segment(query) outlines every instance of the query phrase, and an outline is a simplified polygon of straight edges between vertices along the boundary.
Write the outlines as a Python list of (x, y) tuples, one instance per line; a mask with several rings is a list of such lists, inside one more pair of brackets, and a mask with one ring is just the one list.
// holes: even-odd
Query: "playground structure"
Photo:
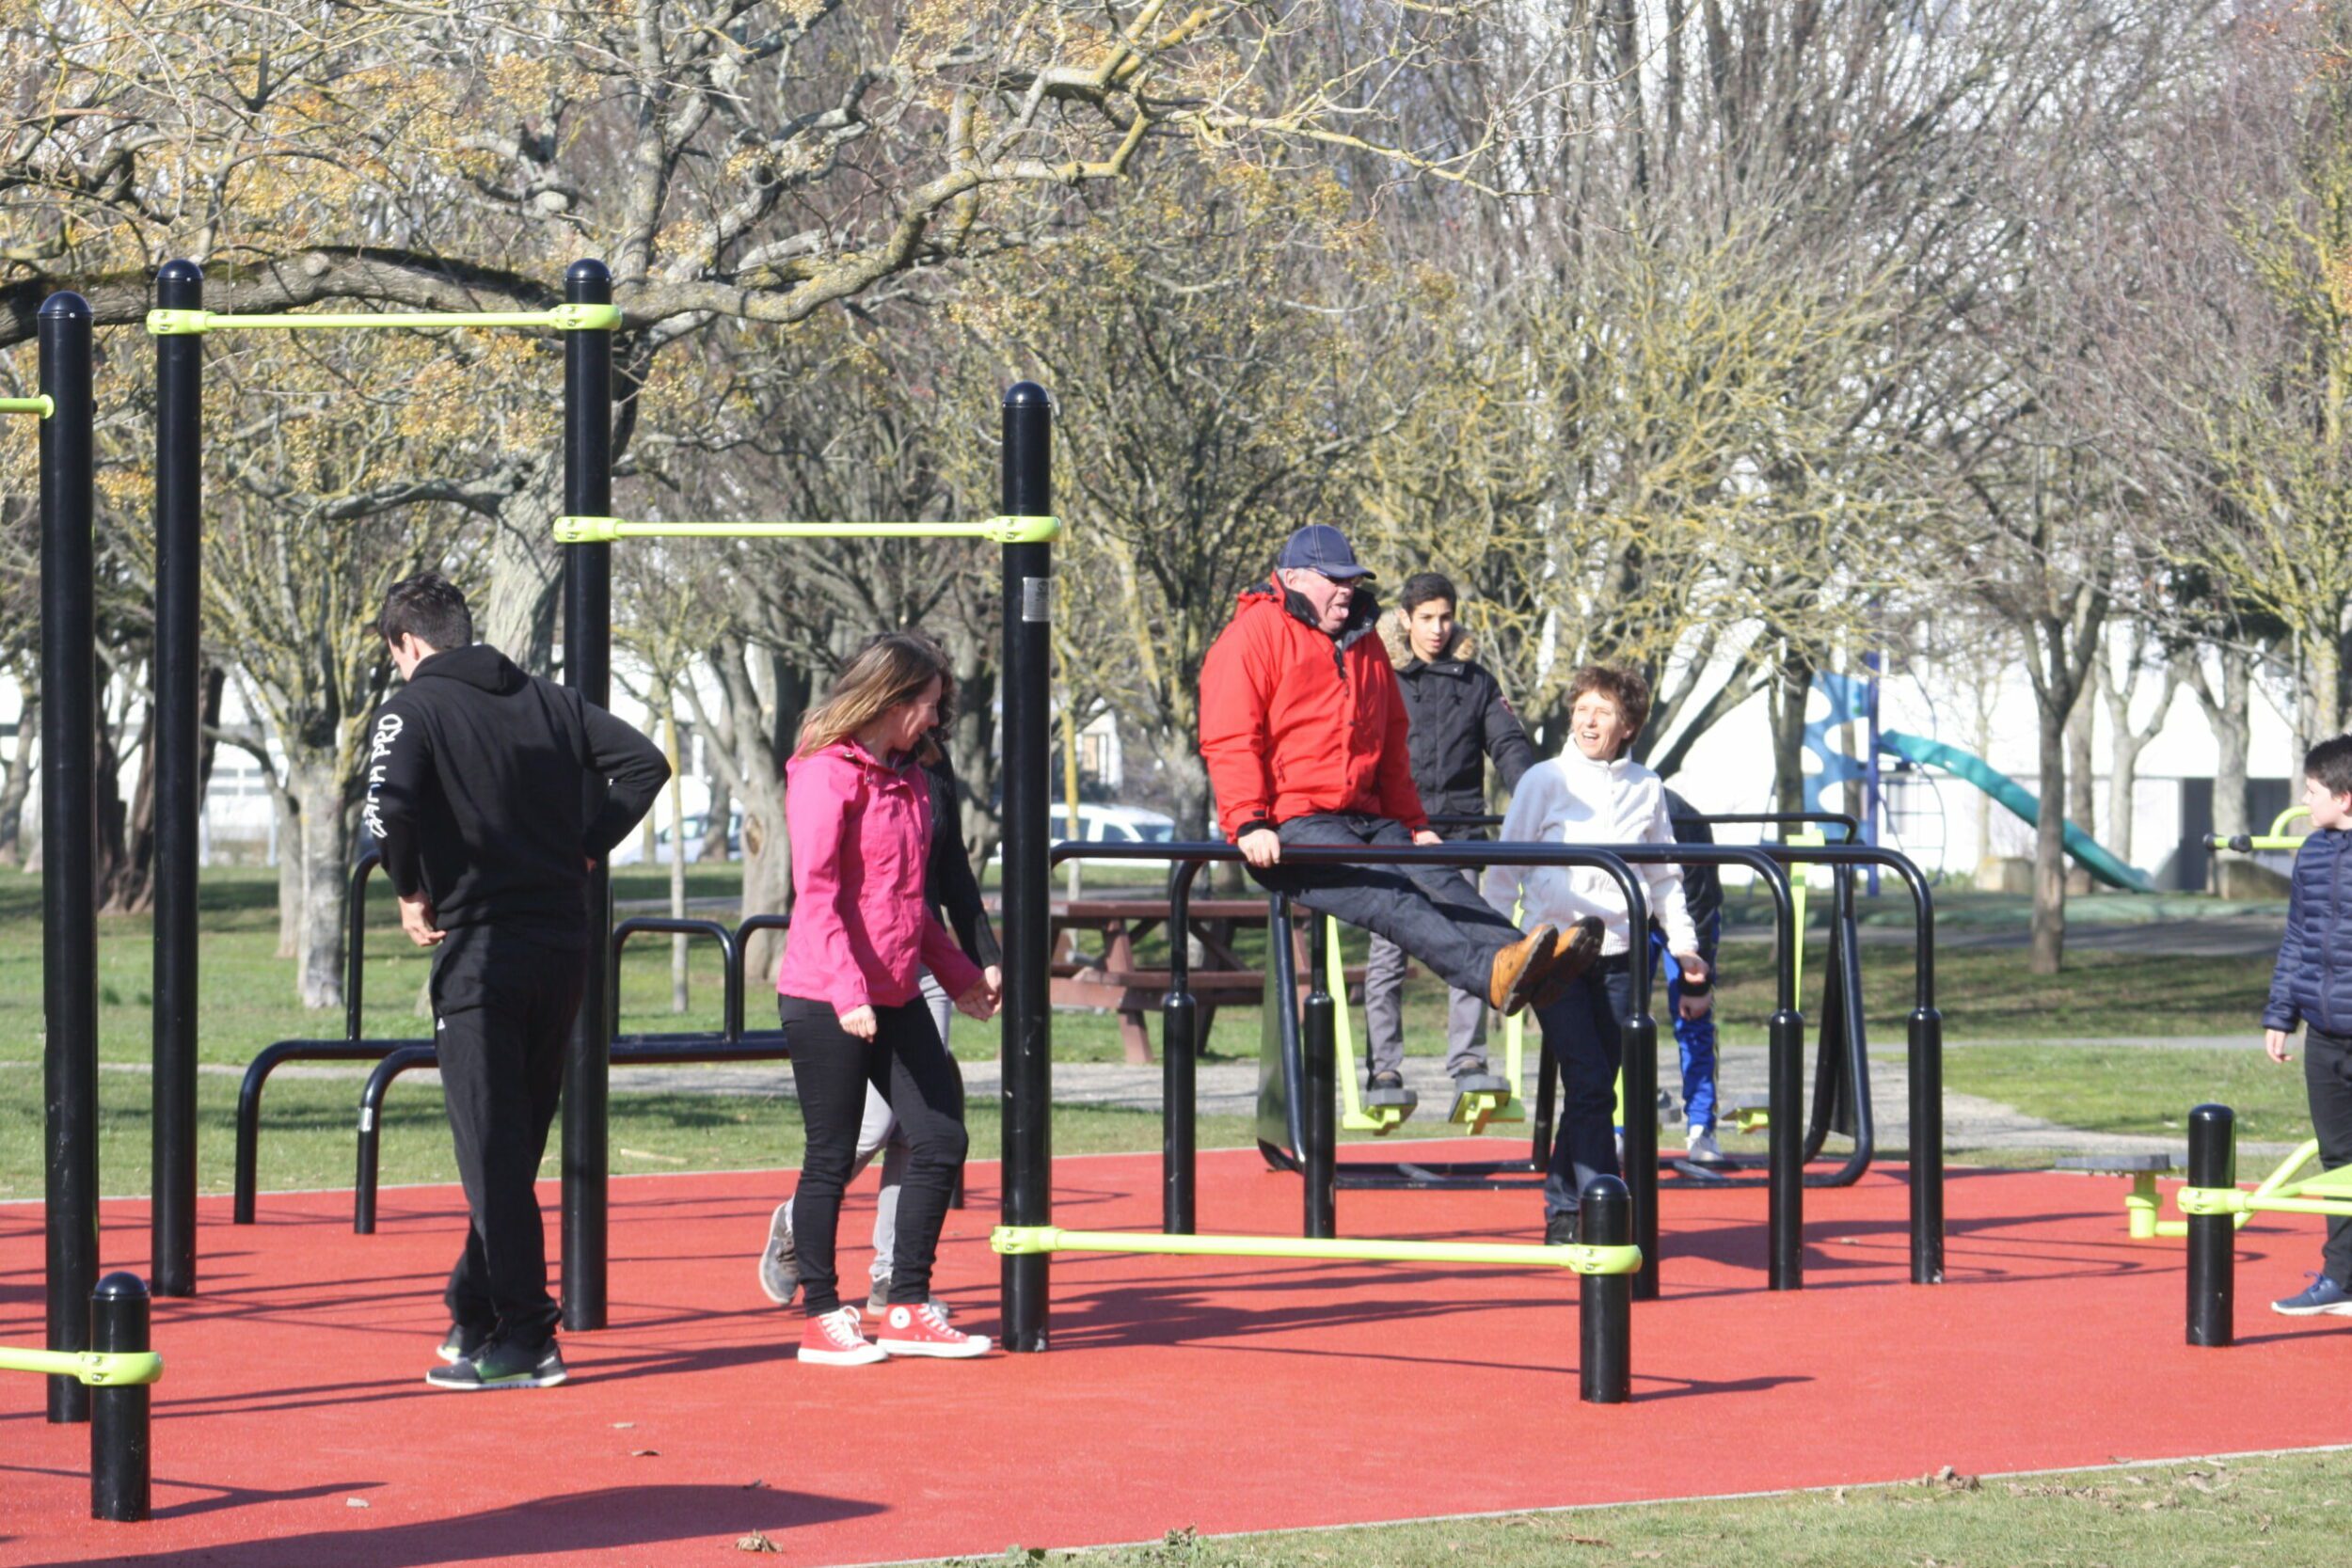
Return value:
[(2235, 1233), (2253, 1213), (2294, 1213), (2352, 1218), (2352, 1164), (2302, 1177), (2301, 1170), (2318, 1158), (2315, 1139), (2298, 1146), (2251, 1192), (2236, 1185), (2234, 1113), (2226, 1105), (2206, 1102), (2194, 1108), (2189, 1115), (2187, 1182), (2174, 1196), (2185, 1220), (2187, 1253), (2186, 1343), (2193, 1346), (2217, 1348), (2233, 1343)]

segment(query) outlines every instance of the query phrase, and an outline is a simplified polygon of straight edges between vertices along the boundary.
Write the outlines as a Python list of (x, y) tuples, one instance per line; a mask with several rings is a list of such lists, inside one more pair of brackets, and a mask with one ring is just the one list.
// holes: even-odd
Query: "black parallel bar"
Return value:
[(363, 1040), (355, 1038), (336, 1041), (302, 1039), (277, 1041), (261, 1051), (248, 1065), (240, 1085), (236, 1120), (232, 1224), (254, 1225), (257, 1200), (259, 1117), (262, 1090), (270, 1075), (286, 1061), (378, 1061), (405, 1047), (432, 1048), (430, 1042), (401, 1040)]
[[(2234, 1220), (2229, 1213), (2190, 1215), (2186, 1223), (2187, 1266), (2186, 1344), (2201, 1347), (2229, 1347), (2233, 1341), (2234, 1258)], [(2207, 1102), (2193, 1108), (2189, 1117), (2187, 1185), (2194, 1188), (2227, 1188), (2235, 1185), (2233, 1113), (2228, 1106)]]
[[(611, 916), (609, 866), (600, 863), (589, 870), (585, 920), (588, 927), (581, 1004), (565, 1054), (562, 1096), (562, 1286), (564, 1327), (576, 1331), (601, 1329), (608, 1320), (608, 1111), (610, 1023), (606, 1014)], [(569, 515), (610, 515), (612, 503), (612, 335), (608, 329), (565, 332), (564, 442), (564, 507)], [(611, 546), (582, 543), (564, 548), (564, 679), (591, 704), (609, 707), (611, 669)], [(565, 273), (565, 296), (568, 303), (610, 304), (612, 279), (602, 261), (582, 259)]]
[[(151, 1516), (151, 1389), (146, 1384), (101, 1386), (94, 1391), (91, 1436), (91, 1518), (116, 1522), (139, 1522)], [(151, 1295), (144, 1281), (131, 1273), (113, 1273), (97, 1283), (91, 1307), (96, 1350), (102, 1353), (139, 1353), (151, 1350)]]
[(354, 1213), (354, 1233), (365, 1235), (374, 1233), (379, 1165), (380, 1122), (384, 1100), (393, 1080), (409, 1069), (437, 1064), (437, 1053), (432, 1044), (405, 1044), (385, 1055), (363, 1085), (358, 1121)]
[(1197, 1005), (1189, 987), (1188, 889), (1178, 890), (1176, 868), (1170, 868), (1170, 986), (1163, 1006), (1163, 1230), (1169, 1234), (1194, 1234), (1197, 1227)]
[[(152, 1069), (151, 1275), (156, 1295), (185, 1297), (196, 1292), (197, 1089), (199, 757), (200, 737), (201, 420), (203, 337), (188, 334), (157, 337), (154, 681), (156, 825), (152, 939)], [(155, 298), (161, 309), (201, 309), (204, 277), (196, 262), (169, 261), (157, 274)]]
[[(1634, 1298), (1655, 1300), (1661, 1289), (1656, 1260), (1661, 1250), (1658, 1190), (1658, 1028), (1649, 1011), (1644, 975), (1635, 975), (1635, 1012), (1621, 1028), (1624, 1117), (1624, 1150), (1621, 1164), (1628, 1183), (1631, 1242), (1643, 1249), (1643, 1267), (1629, 1282)], [(1645, 927), (1632, 927), (1644, 939), (1630, 946), (1646, 956), (1649, 947)]]
[[(78, 1352), (90, 1348), (90, 1302), (98, 1270), (97, 960), (95, 909), (96, 774), (98, 701), (94, 619), (92, 311), (81, 295), (60, 291), (43, 301), (37, 325), (40, 388), (53, 402), (40, 430), (41, 762), (46, 1247), (46, 1331), (51, 1351)], [(47, 1418), (52, 1422), (85, 1421), (90, 1414), (87, 1389), (71, 1376), (48, 1379)]]
[(609, 1027), (618, 1033), (620, 957), (628, 938), (640, 934), (666, 934), (707, 937), (720, 945), (723, 966), (723, 1040), (733, 1040), (742, 1037), (744, 1009), (742, 964), (737, 950), (737, 936), (721, 923), (702, 918), (636, 917), (619, 923), (612, 933), (607, 1020)]
[[(1005, 989), (1003, 1039), (1003, 1220), (1009, 1226), (1051, 1224), (1051, 1102), (1047, 855), (1052, 554), (1047, 544), (1008, 544), (1003, 550), (1003, 676)], [(1051, 515), (1052, 401), (1043, 388), (1025, 380), (1008, 388), (1002, 405), (1002, 511), (1009, 515)], [(1050, 1273), (1047, 1254), (1005, 1256), (1000, 1275), (1005, 1348), (1017, 1353), (1044, 1351), (1048, 1342)]]
[[(1623, 1403), (1630, 1400), (1630, 1275), (1585, 1275), (1581, 1277), (1580, 1327), (1580, 1397), (1587, 1403)], [(1631, 1236), (1630, 1194), (1622, 1180), (1603, 1175), (1588, 1183), (1581, 1196), (1580, 1241), (1592, 1246), (1628, 1245)]]
[(1769, 1105), (1768, 1289), (1774, 1291), (1795, 1291), (1803, 1286), (1804, 1148), (1804, 1134), (1801, 1107), (1804, 1063), (1804, 1019), (1794, 1008), (1776, 1009), (1769, 1021), (1768, 1101)]
[(1945, 1273), (1944, 1243), (1945, 1228), (1943, 1127), (1942, 1026), (1941, 1012), (1932, 1007), (1916, 1007), (1908, 1020), (1911, 1260), (1914, 1284), (1942, 1284)]
[(346, 895), (346, 1039), (357, 1040), (362, 1037), (365, 940), (366, 890), (369, 877), (378, 864), (378, 857), (372, 848), (364, 852), (352, 870)]
[[(1302, 1099), (1300, 1113), (1303, 1137), (1300, 1153), (1305, 1204), (1303, 1235), (1311, 1239), (1329, 1239), (1337, 1236), (1334, 1191), (1336, 1154), (1336, 1055), (1334, 1027), (1335, 1006), (1329, 990), (1327, 918), (1308, 911), (1304, 923), (1309, 947), (1309, 990), (1303, 1005), (1301, 1022)], [(1292, 1001), (1287, 994), (1279, 999), (1287, 1006)]]

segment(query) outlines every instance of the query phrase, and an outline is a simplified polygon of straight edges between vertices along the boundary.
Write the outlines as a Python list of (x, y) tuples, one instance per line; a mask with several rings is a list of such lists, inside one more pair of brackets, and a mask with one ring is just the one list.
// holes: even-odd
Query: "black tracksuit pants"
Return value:
[[(2352, 1036), (2332, 1035), (2308, 1025), (2302, 1044), (2307, 1089), (2321, 1166), (2331, 1170), (2352, 1163)], [(2352, 1217), (2339, 1215), (2328, 1217), (2323, 1257), (2324, 1273), (2336, 1283), (2352, 1290)]]
[(780, 995), (779, 1015), (789, 1045), (796, 1092), (805, 1128), (806, 1148), (792, 1214), (795, 1248), (807, 1313), (813, 1317), (840, 1307), (835, 1255), (840, 1202), (853, 1166), (869, 1083), (885, 1098), (908, 1141), (908, 1164), (899, 1196), (890, 1295), (892, 1304), (918, 1305), (931, 1298), (930, 1277), (946, 1209), (968, 1148), (961, 1076), (941, 1039), (925, 999), (919, 993), (905, 1005), (874, 1007), (879, 1026), (872, 1041), (848, 1035), (829, 1003)]
[(453, 1323), (535, 1348), (552, 1336), (561, 1315), (548, 1291), (545, 1231), (534, 1187), (561, 1088), (564, 1053), (583, 992), (584, 955), (577, 948), (548, 947), (492, 926), (451, 930), (437, 954), (432, 981), (438, 1063), (459, 1171), (471, 1215), (466, 1246), (450, 1276), (446, 1297)]

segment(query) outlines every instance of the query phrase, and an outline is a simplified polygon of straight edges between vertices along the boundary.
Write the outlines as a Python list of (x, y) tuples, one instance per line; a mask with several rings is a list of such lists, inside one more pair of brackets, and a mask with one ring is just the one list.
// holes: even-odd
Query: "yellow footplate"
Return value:
[(1467, 1128), (1472, 1134), (1483, 1133), (1490, 1124), (1524, 1122), (1525, 1117), (1521, 1101), (1509, 1088), (1496, 1089), (1466, 1089), (1457, 1092), (1450, 1116), (1451, 1122)]

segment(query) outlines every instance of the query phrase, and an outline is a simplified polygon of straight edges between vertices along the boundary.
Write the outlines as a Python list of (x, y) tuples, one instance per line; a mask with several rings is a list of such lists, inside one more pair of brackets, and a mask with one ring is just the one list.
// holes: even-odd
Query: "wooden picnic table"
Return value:
[[(1166, 898), (1084, 899), (1057, 903), (1050, 911), (1051, 975), (1048, 997), (1053, 1006), (1116, 1010), (1126, 1061), (1145, 1065), (1153, 1060), (1146, 1017), (1162, 1009), (1172, 976), (1168, 968), (1140, 968), (1135, 955), (1137, 944), (1167, 926), (1170, 906)], [(1196, 1050), (1204, 1050), (1219, 1005), (1261, 1003), (1264, 974), (1242, 960), (1232, 947), (1234, 932), (1243, 927), (1263, 927), (1269, 922), (1268, 905), (1263, 898), (1200, 898), (1188, 902), (1188, 932), (1200, 943), (1200, 960), (1190, 968), (1190, 989), (1197, 1006)], [(1299, 921), (1296, 941), (1302, 988), (1308, 968), (1304, 943), (1312, 918)], [(1079, 953), (1077, 939), (1081, 931), (1100, 934), (1100, 952), (1090, 958)], [(1361, 967), (1348, 970), (1344, 982), (1350, 997), (1360, 991)]]

